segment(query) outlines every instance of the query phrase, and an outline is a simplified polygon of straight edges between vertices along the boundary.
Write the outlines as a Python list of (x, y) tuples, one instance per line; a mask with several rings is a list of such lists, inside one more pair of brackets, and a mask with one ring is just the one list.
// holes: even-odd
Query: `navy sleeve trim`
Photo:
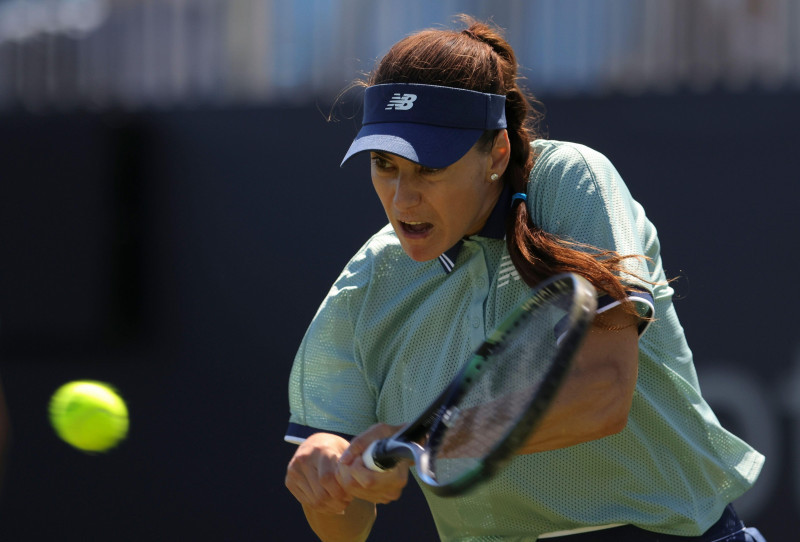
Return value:
[(339, 432), (314, 428), (294, 423), (289, 423), (284, 439), (287, 442), (295, 444), (300, 444), (313, 434), (323, 432), (337, 435), (349, 441), (355, 436)]
[[(652, 295), (646, 292), (627, 292), (627, 300), (640, 305), (642, 320), (638, 328), (638, 333), (640, 337), (647, 329), (654, 314), (654, 304)], [(598, 300), (598, 305), (596, 313), (600, 314), (613, 308), (620, 305), (622, 302), (609, 295), (603, 295)], [(557, 323), (554, 329), (555, 335), (559, 343), (566, 330), (568, 319), (565, 317)]]
[[(651, 308), (651, 313), (647, 316), (652, 316), (652, 311), (654, 310), (654, 303), (652, 295), (646, 292), (631, 291), (633, 292), (627, 292), (627, 301), (642, 303)], [(622, 303), (609, 295), (602, 295), (598, 300), (598, 304), (597, 313), (601, 313), (617, 306)]]
[[(650, 292), (628, 291), (626, 300), (639, 305), (642, 320), (638, 328), (638, 332), (639, 336), (643, 335), (647, 328), (649, 327), (650, 321), (654, 316), (655, 312), (654, 300)], [(615, 299), (609, 295), (603, 295), (598, 300), (597, 315), (620, 305), (621, 301)]]

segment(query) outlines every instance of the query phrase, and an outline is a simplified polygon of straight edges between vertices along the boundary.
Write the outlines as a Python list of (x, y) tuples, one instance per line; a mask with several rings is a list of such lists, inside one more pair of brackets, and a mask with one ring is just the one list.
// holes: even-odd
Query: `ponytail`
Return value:
[[(523, 200), (514, 200), (506, 225), (507, 247), (512, 261), (521, 277), (531, 288), (553, 275), (565, 272), (573, 272), (584, 276), (597, 288), (621, 301), (627, 299), (627, 291), (620, 278), (623, 273), (622, 261), (628, 258), (616, 253), (561, 239), (546, 232), (533, 223)], [(490, 46), (495, 53), (492, 57), (497, 70), (497, 80), (502, 82), (502, 88), (493, 91), (506, 95), (506, 115), (511, 152), (509, 164), (503, 176), (505, 182), (509, 184), (513, 193), (527, 193), (527, 187), (535, 159), (530, 144), (532, 140), (539, 137), (538, 128), (542, 113), (531, 104), (541, 105), (535, 98), (527, 96), (518, 83), (516, 57), (510, 45), (494, 30), (485, 24), (473, 21), (467, 17), (462, 19), (470, 25), (462, 33)]]

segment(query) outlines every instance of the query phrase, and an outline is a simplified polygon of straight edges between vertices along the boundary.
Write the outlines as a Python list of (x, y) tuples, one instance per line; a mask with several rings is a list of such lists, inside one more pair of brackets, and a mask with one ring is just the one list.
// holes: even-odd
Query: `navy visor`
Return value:
[(485, 131), (507, 128), (505, 113), (505, 96), (443, 86), (399, 83), (373, 85), (365, 90), (362, 127), (343, 159), (342, 164), (358, 153), (369, 151), (381, 151), (396, 155), (430, 168), (443, 168), (455, 162), (467, 153)]

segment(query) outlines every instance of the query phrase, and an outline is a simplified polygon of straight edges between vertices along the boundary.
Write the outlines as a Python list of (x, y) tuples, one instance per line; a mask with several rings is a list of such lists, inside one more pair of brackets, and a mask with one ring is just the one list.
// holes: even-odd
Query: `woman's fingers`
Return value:
[(340, 484), (337, 478), (338, 465), (341, 454), (348, 444), (346, 440), (334, 435), (318, 434), (311, 437), (301, 444), (287, 467), (286, 486), (295, 498), (304, 505), (316, 511), (334, 514), (342, 514), (353, 498)]

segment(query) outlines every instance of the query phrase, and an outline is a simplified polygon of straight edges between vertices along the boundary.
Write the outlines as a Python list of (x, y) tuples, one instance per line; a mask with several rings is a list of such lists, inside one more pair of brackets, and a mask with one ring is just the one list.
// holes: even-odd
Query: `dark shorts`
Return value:
[(732, 505), (728, 505), (720, 519), (702, 535), (697, 537), (690, 537), (667, 535), (641, 529), (632, 525), (628, 525), (580, 534), (554, 538), (545, 540), (556, 542), (678, 542), (767, 542), (756, 528), (747, 528), (737, 515)]

